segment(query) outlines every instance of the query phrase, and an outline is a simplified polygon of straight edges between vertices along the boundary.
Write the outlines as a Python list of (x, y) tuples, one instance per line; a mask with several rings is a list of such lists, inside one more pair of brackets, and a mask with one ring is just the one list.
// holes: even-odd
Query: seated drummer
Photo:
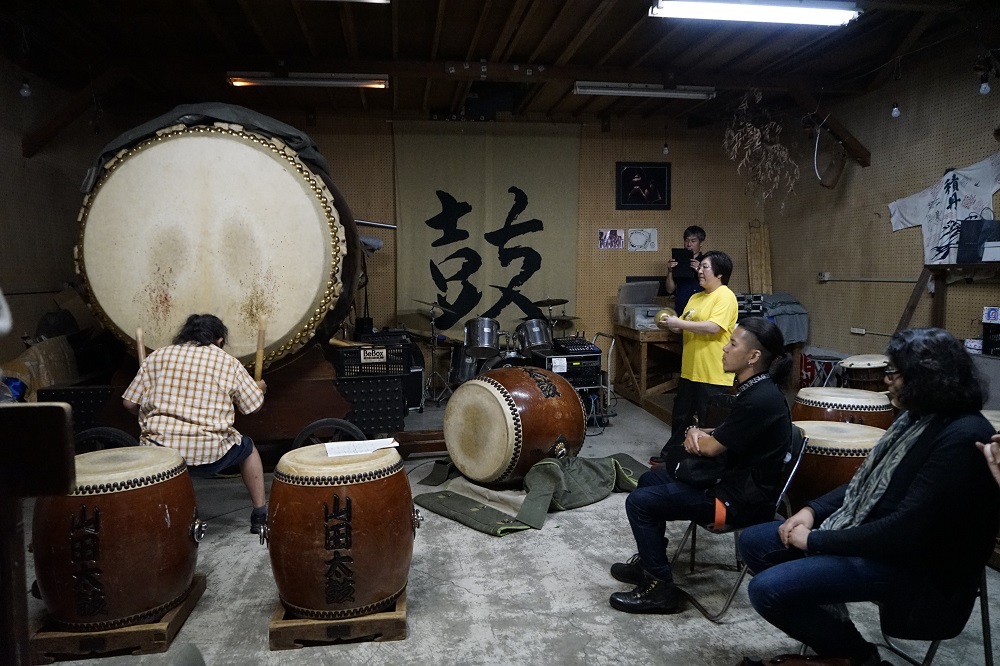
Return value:
[(983, 568), (993, 548), (1000, 509), (1000, 493), (974, 443), (987, 441), (994, 430), (980, 413), (985, 395), (970, 356), (952, 335), (941, 329), (903, 330), (892, 337), (887, 352), (890, 363), (884, 377), (891, 397), (904, 409), (848, 483), (813, 501), (787, 520), (746, 528), (739, 540), (739, 549), (754, 574), (748, 590), (751, 603), (762, 617), (797, 641), (803, 642), (825, 660), (806, 662), (794, 655), (781, 656), (780, 664), (826, 664), (877, 665), (881, 660), (876, 646), (864, 638), (849, 619), (844, 602), (879, 601), (882, 624), (889, 636), (924, 635), (926, 630), (960, 633), (971, 613)]
[(210, 314), (190, 315), (171, 345), (156, 350), (148, 356), (123, 396), (124, 408), (139, 416), (140, 444), (169, 447), (178, 451), (188, 464), (189, 474), (198, 477), (209, 477), (231, 466), (239, 465), (243, 481), (252, 499), (251, 533), (258, 533), (268, 517), (261, 458), (251, 439), (240, 434), (233, 426), (235, 415), (234, 405), (245, 415), (262, 408), (266, 386), (263, 380), (255, 381), (237, 359), (222, 350), (228, 335), (228, 329), (218, 317)]
[(678, 611), (678, 599), (667, 554), (666, 521), (680, 520), (740, 526), (773, 519), (782, 465), (791, 444), (791, 420), (781, 387), (790, 377), (792, 362), (784, 347), (783, 337), (777, 326), (764, 318), (752, 317), (740, 323), (723, 349), (722, 362), (726, 372), (734, 373), (737, 382), (732, 411), (722, 424), (713, 429), (689, 427), (682, 445), (692, 455), (715, 457), (726, 453), (725, 471), (721, 481), (710, 489), (696, 488), (676, 480), (669, 469), (657, 464), (639, 478), (638, 486), (626, 500), (626, 512), (639, 552), (625, 563), (615, 563), (610, 574), (617, 580), (635, 586), (631, 591), (613, 593), (610, 598), (611, 607), (625, 612), (670, 614)]

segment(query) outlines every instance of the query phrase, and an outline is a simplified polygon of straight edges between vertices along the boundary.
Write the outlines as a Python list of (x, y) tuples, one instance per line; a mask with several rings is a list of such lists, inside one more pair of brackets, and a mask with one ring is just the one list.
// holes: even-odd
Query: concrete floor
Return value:
[[(571, 511), (549, 514), (544, 527), (496, 539), (423, 509), (424, 523), (416, 535), (407, 591), (407, 636), (405, 640), (314, 646), (285, 651), (268, 651), (268, 623), (278, 598), (267, 550), (248, 532), (249, 500), (239, 479), (194, 480), (200, 516), (209, 522), (208, 535), (200, 545), (197, 572), (207, 574), (207, 589), (166, 654), (107, 657), (70, 662), (84, 664), (268, 664), (589, 664), (737, 664), (744, 654), (767, 656), (797, 650), (797, 644), (759, 618), (748, 603), (744, 583), (722, 625), (711, 624), (691, 607), (674, 616), (633, 616), (610, 609), (608, 595), (625, 587), (608, 575), (609, 566), (632, 555), (635, 546), (624, 514), (624, 494), (614, 494), (599, 503)], [(643, 461), (659, 449), (669, 433), (666, 425), (622, 399), (609, 428), (589, 432), (581, 455), (596, 458), (623, 451)], [(698, 552), (702, 567), (693, 576), (679, 570), (676, 582), (710, 607), (719, 607), (736, 574), (725, 567), (733, 562), (733, 537), (701, 535)], [(943, 644), (935, 664), (983, 664), (978, 604), (962, 636)], [(411, 413), (406, 420), (406, 430), (440, 429), (444, 408), (427, 407), (424, 413)], [(850, 610), (863, 633), (875, 639), (878, 619), (872, 604), (855, 604)], [(405, 462), (413, 495), (433, 490), (419, 484), (434, 458), (423, 457)], [(1000, 616), (1000, 572), (989, 571), (993, 627)], [(676, 544), (686, 524), (669, 524), (668, 534)], [(29, 597), (31, 614), (42, 615), (42, 603)], [(30, 526), (31, 502), (26, 502), (25, 526)], [(883, 659), (904, 663), (883, 649)], [(994, 633), (995, 645), (1000, 644), (999, 630)], [(29, 584), (33, 576), (29, 554)]]

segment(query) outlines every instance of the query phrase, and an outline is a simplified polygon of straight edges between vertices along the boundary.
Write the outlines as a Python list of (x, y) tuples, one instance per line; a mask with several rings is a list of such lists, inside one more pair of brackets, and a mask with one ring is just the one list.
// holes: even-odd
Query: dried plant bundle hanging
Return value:
[(750, 89), (744, 95), (726, 131), (723, 146), (731, 160), (736, 161), (738, 173), (743, 173), (745, 168), (748, 180), (747, 192), (759, 194), (764, 201), (782, 188), (787, 193), (792, 193), (800, 174), (798, 165), (791, 157), (788, 147), (781, 142), (782, 125), (771, 117), (770, 112), (759, 104), (763, 94), (758, 89)]

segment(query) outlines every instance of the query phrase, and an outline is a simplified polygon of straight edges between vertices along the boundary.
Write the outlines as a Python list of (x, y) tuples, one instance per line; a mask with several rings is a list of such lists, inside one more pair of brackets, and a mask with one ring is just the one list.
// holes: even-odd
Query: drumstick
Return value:
[(262, 317), (258, 323), (258, 331), (254, 377), (255, 381), (260, 381), (262, 376), (265, 339), (266, 325), (265, 321)]
[(357, 346), (369, 346), (365, 343), (355, 342), (344, 340), (340, 338), (333, 337), (329, 340), (329, 344), (336, 346), (346, 347)]
[(143, 337), (143, 329), (140, 327), (136, 329), (136, 345), (138, 360), (140, 365), (144, 362), (146, 354), (145, 353), (145, 347)]

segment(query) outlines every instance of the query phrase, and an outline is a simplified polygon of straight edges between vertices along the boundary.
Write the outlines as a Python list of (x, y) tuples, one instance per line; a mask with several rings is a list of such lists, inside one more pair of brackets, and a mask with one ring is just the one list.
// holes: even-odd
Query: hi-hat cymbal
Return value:
[(553, 307), (569, 303), (568, 299), (545, 299), (537, 302), (533, 302), (533, 305), (540, 307)]
[(411, 299), (415, 302), (434, 307), (436, 307), (446, 312), (453, 314), (458, 314), (452, 309), (435, 302), (431, 302), (418, 299)]

